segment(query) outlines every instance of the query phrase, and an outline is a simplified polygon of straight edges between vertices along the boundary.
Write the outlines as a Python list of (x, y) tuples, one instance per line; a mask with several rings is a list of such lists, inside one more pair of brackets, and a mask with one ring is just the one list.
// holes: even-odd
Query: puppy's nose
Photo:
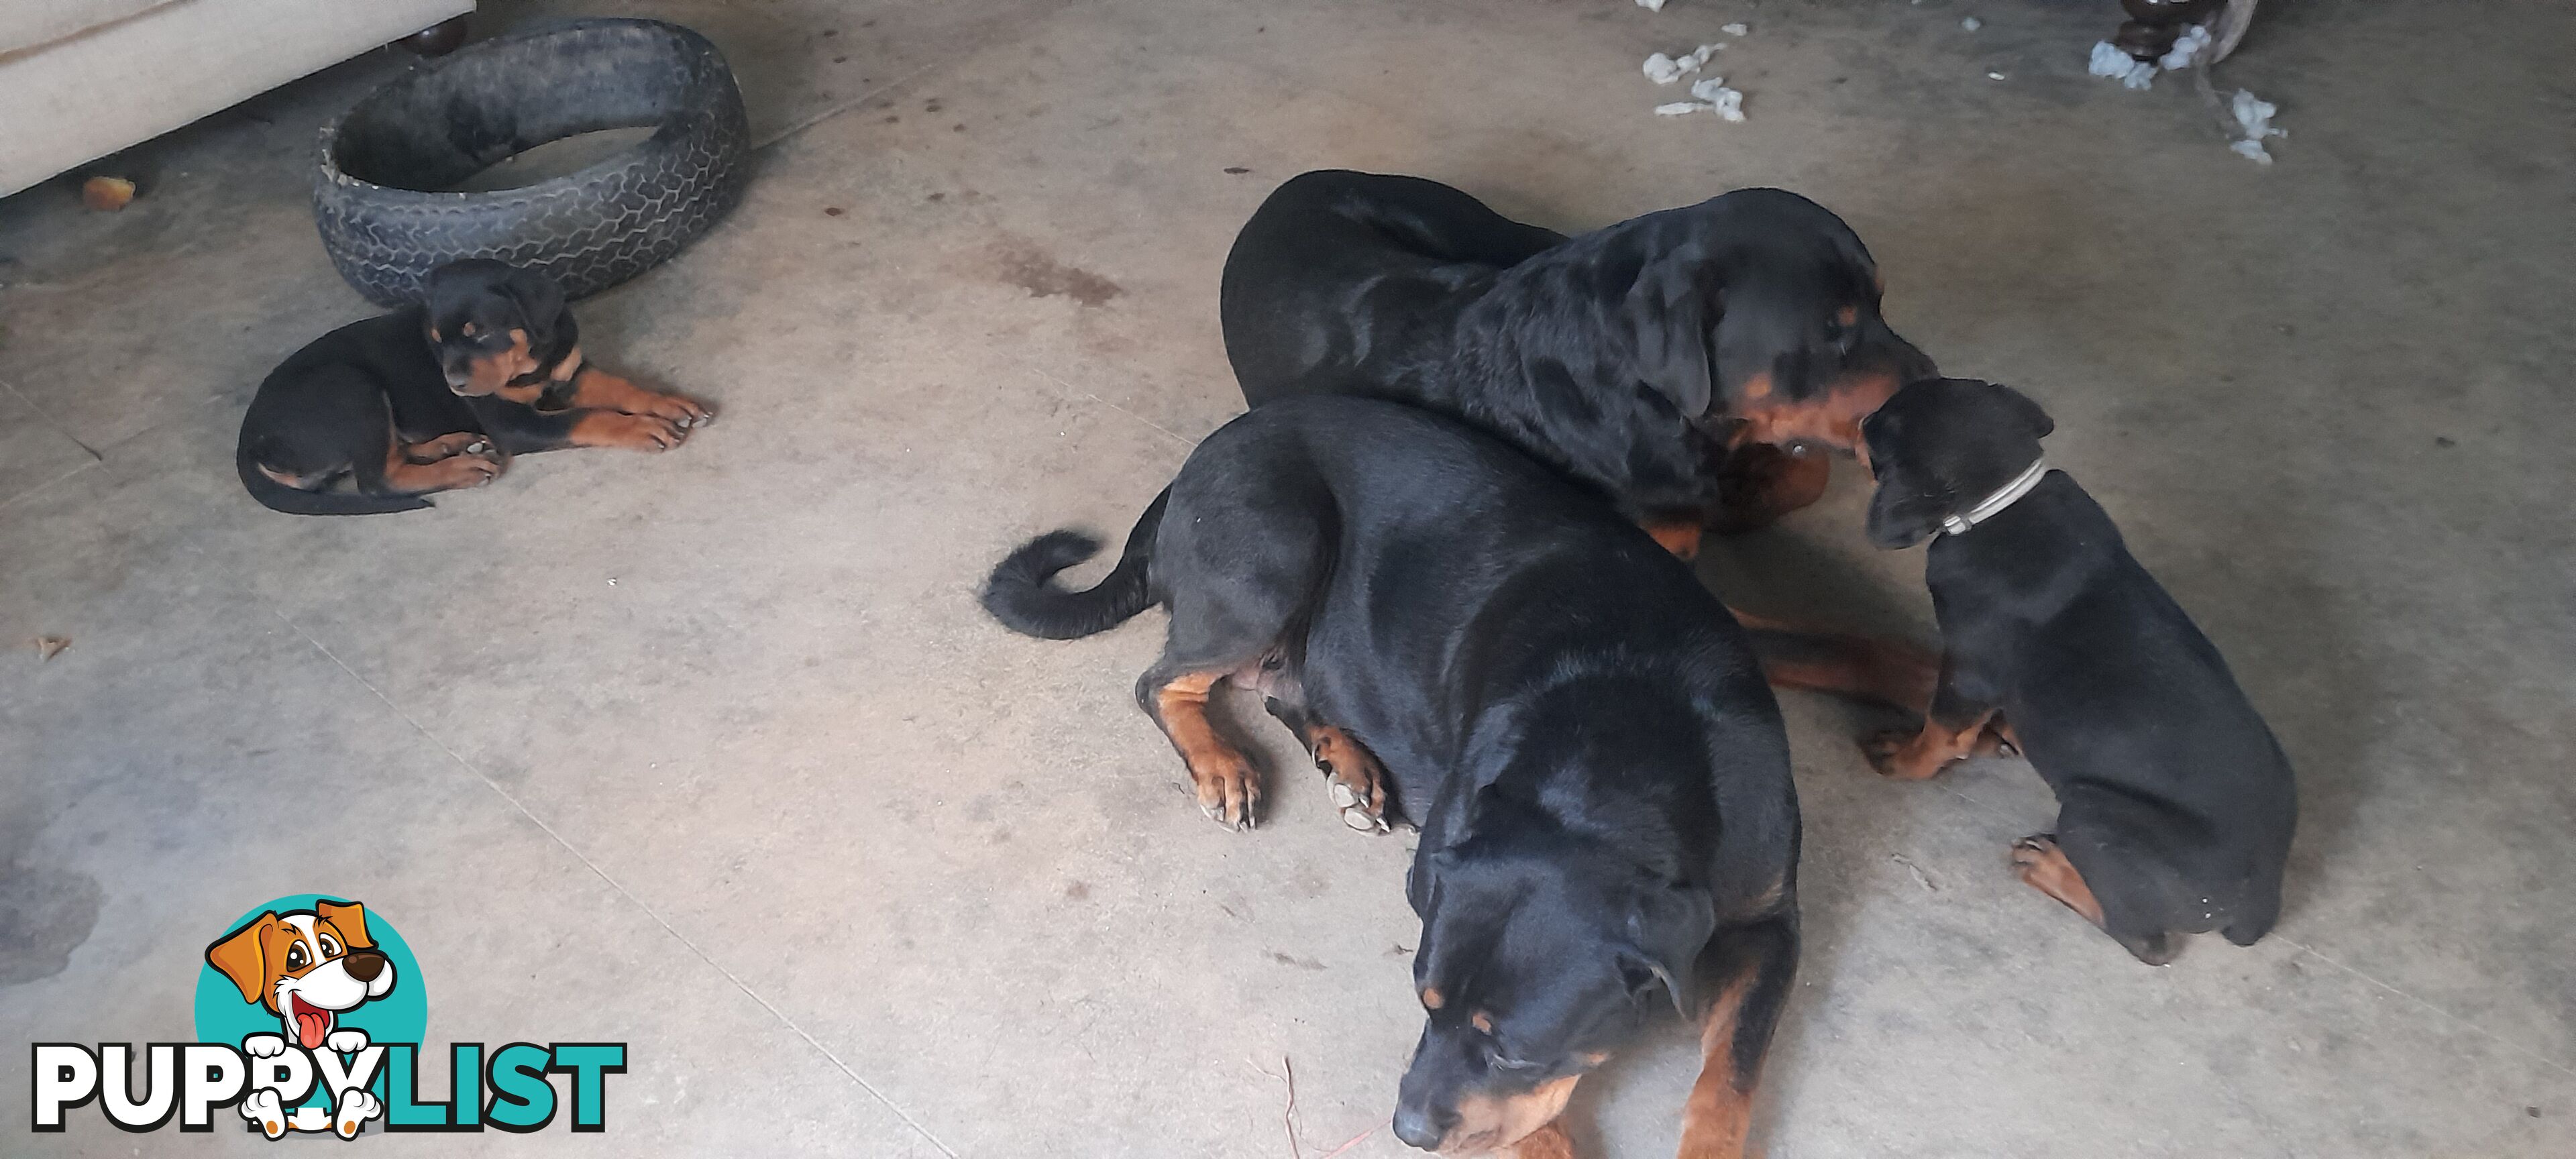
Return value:
[(1452, 1117), (1437, 1115), (1426, 1108), (1400, 1106), (1393, 1119), (1393, 1131), (1399, 1139), (1410, 1146), (1427, 1151), (1436, 1150), (1447, 1137), (1449, 1123), (1441, 1120)]
[(353, 950), (345, 956), (343, 967), (350, 976), (361, 983), (372, 982), (386, 967), (389, 961), (380, 953), (369, 950)]

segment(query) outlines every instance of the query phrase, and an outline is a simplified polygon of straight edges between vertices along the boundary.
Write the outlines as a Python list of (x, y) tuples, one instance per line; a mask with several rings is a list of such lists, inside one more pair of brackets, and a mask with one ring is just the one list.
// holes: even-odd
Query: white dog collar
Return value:
[(2048, 470), (2044, 457), (2034, 461), (2031, 465), (2002, 487), (1965, 511), (1945, 517), (1941, 524), (1941, 532), (1953, 535), (1961, 534), (1997, 515), (2033, 490)]

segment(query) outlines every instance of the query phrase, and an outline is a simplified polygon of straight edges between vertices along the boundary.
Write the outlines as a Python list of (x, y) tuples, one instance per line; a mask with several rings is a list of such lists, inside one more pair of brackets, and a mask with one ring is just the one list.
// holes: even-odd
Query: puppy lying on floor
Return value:
[(1406, 893), (1423, 924), (1414, 978), (1427, 1023), (1400, 1090), (1394, 1131), (1413, 1146), (1466, 1155), (1513, 1147), (1522, 1159), (1568, 1155), (1556, 1118), (1580, 1077), (1632, 1040), (1661, 996), (1701, 1020), (1705, 1064), (1684, 1113), (1684, 1159), (1731, 1159), (1743, 1153), (1752, 1089), (1797, 962), (1796, 860), (1801, 829), (1782, 722), (1741, 631), (1686, 567), (1596, 497), (1497, 442), (1422, 410), (1371, 400), (1321, 397), (1265, 404), (1209, 436), (1139, 520), (1115, 569), (1092, 590), (1068, 593), (1049, 580), (1097, 548), (1088, 538), (1061, 530), (1023, 545), (993, 572), (984, 605), (1014, 631), (1058, 640), (1102, 632), (1158, 602), (1171, 609), (1167, 646), (1135, 694), (1181, 755), (1203, 810), (1227, 826), (1250, 828), (1261, 804), (1259, 772), (1209, 721), (1209, 699), (1229, 679), (1257, 689), (1334, 780), (1336, 800), (1376, 821), (1400, 814), (1422, 826)]
[(2062, 807), (2056, 833), (2027, 837), (2012, 852), (2022, 879), (2073, 909), (2150, 965), (2169, 962), (2189, 934), (2218, 930), (2234, 943), (2248, 946), (2270, 931), (2280, 911), (2281, 878), (2297, 814), (2292, 773), (2284, 754), (2210, 642), (2127, 549), (2108, 515), (2067, 475), (2045, 469), (2039, 441), (2054, 425), (2031, 400), (2001, 385), (1946, 378), (1910, 384), (1864, 422), (1865, 457), (1879, 484), (1868, 514), (1869, 535), (1882, 548), (1904, 548), (1933, 535), (1925, 567), (1944, 646), (1940, 682), (1920, 734), (1883, 737), (1872, 745), (1872, 761), (1889, 777), (1924, 780), (1970, 752), (1992, 717), (2053, 789)]
[[(1461, 191), (1423, 178), (1318, 170), (1291, 179), (1274, 191), (1241, 230), (1224, 267), (1220, 307), (1227, 354), (1250, 405), (1314, 394), (1362, 395), (1415, 404), (1470, 424), (1593, 488), (1685, 559), (1696, 552), (1703, 530), (1754, 529), (1823, 496), (1828, 450), (1852, 450), (1860, 419), (1904, 382), (1935, 373), (1931, 361), (1884, 322), (1878, 268), (1855, 232), (1822, 205), (1781, 189), (1743, 189), (1570, 237), (1507, 219)], [(1914, 713), (1928, 697), (1935, 672), (1929, 657), (1905, 646), (1747, 620), (1775, 684), (1864, 697)]]
[(1878, 270), (1856, 233), (1822, 205), (1781, 189), (1743, 189), (1570, 237), (1506, 219), (1462, 191), (1421, 178), (1319, 170), (1293, 178), (1276, 189), (1241, 230), (1224, 267), (1220, 306), (1225, 346), (1249, 405), (1311, 393), (1357, 394), (1408, 402), (1454, 416), (1597, 488), (1675, 545), (1712, 518), (1722, 526), (1755, 526), (1821, 496), (1827, 467), (1820, 455), (1792, 463), (1774, 447), (1853, 449), (1858, 419), (1904, 382), (1933, 373), (1931, 361), (1884, 323)]
[(480, 258), (448, 264), (431, 273), (424, 304), (336, 329), (290, 356), (262, 382), (244, 417), (236, 458), (240, 479), (254, 499), (280, 512), (315, 515), (384, 513), (429, 507), (428, 493), (484, 485), (503, 471), (510, 455), (577, 446), (607, 446), (654, 452), (677, 446), (713, 416), (705, 406), (676, 395), (650, 391), (585, 363), (574, 318), (560, 290), (545, 275)]

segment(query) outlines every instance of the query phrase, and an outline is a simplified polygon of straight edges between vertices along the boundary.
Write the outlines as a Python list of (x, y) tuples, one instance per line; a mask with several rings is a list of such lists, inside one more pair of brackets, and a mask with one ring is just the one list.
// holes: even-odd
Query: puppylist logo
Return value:
[[(72, 1112), (94, 1103), (112, 1125), (132, 1133), (163, 1129), (176, 1117), (180, 1131), (209, 1132), (227, 1109), (273, 1141), (295, 1132), (353, 1139), (373, 1122), (382, 1131), (539, 1131), (564, 1113), (575, 1133), (605, 1130), (605, 1076), (626, 1071), (624, 1043), (510, 1043), (486, 1054), (483, 1043), (452, 1043), (450, 1097), (434, 1102), (420, 1090), (417, 1063), (426, 1025), (426, 997), (417, 961), (394, 927), (358, 903), (309, 894), (278, 898), (243, 915), (206, 947), (195, 991), (196, 1043), (39, 1043), (32, 1045), (32, 1130), (62, 1132)], [(568, 1074), (569, 1099), (560, 1099), (549, 1075)]]

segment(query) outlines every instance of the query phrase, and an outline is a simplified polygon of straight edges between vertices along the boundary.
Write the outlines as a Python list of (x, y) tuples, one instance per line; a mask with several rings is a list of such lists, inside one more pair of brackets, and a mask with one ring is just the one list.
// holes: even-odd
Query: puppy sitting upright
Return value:
[(276, 511), (314, 515), (382, 513), (428, 507), (428, 493), (482, 485), (501, 473), (509, 455), (576, 446), (610, 446), (655, 452), (676, 446), (712, 418), (706, 407), (679, 396), (653, 392), (584, 363), (575, 321), (558, 286), (542, 274), (480, 259), (451, 263), (431, 273), (424, 304), (334, 330), (291, 356), (264, 380), (245, 414), (236, 458), (240, 477), (253, 498)]
[(2296, 815), (2292, 769), (2211, 642), (2131, 555), (2107, 514), (2065, 473), (2045, 470), (2039, 441), (2054, 425), (2033, 401), (2003, 385), (1942, 378), (1908, 385), (1863, 423), (1866, 460), (1878, 483), (1866, 524), (1874, 544), (1895, 550), (1938, 535), (1927, 554), (1927, 577), (1944, 645), (1940, 683), (1919, 735), (1880, 737), (1870, 745), (1873, 763), (1888, 776), (1923, 780), (1967, 754), (1994, 716), (2059, 797), (2058, 832), (2023, 839), (2012, 853), (2022, 879), (2078, 912), (2148, 964), (2163, 964), (2179, 952), (2182, 935), (2216, 930), (2246, 946), (2270, 931), (2279, 913), (2281, 877)]

